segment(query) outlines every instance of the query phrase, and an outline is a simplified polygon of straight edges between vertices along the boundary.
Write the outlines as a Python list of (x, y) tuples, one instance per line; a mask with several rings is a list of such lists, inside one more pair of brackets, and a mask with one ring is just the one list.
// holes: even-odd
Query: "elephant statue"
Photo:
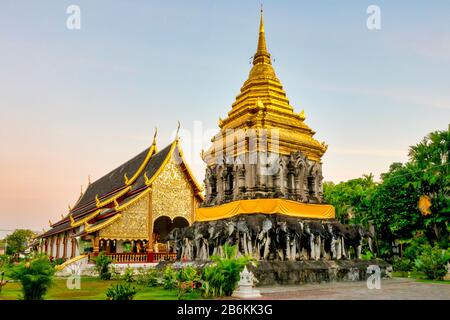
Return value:
[(258, 260), (278, 260), (285, 261), (332, 259), (337, 260), (351, 258), (352, 251), (355, 259), (360, 259), (363, 243), (366, 239), (371, 251), (373, 234), (360, 225), (345, 225), (335, 220), (302, 219), (283, 215), (245, 214), (231, 218), (206, 222), (196, 222), (189, 227), (181, 228), (176, 228), (170, 231), (166, 239), (170, 243), (177, 253), (177, 259), (196, 260), (208, 260), (211, 255), (223, 256), (223, 244), (237, 245), (239, 254), (252, 256)]

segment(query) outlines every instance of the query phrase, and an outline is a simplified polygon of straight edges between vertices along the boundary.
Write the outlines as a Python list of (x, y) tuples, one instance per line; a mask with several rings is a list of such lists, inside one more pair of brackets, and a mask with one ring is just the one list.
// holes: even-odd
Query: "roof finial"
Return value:
[(90, 175), (88, 175), (88, 185), (92, 184), (91, 183)]
[(154, 133), (153, 140), (152, 144), (155, 145), (156, 145), (156, 141), (157, 133), (158, 131), (156, 126), (155, 128), (155, 132)]
[(259, 31), (263, 30), (261, 31), (264, 32), (264, 25), (263, 16), (264, 12), (262, 4), (262, 0), (261, 3), (261, 21), (259, 23)]
[(179, 132), (181, 125), (180, 121), (178, 119), (178, 125), (176, 133), (176, 138), (174, 139), (179, 140)]

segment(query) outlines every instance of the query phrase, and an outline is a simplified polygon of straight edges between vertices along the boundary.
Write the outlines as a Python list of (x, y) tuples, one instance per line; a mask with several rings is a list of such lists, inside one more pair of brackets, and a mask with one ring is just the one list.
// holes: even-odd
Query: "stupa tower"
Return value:
[(205, 178), (206, 198), (203, 206), (215, 206), (233, 201), (253, 199), (285, 199), (305, 203), (319, 204), (323, 202), (322, 193), (322, 176), (321, 159), (327, 148), (326, 143), (321, 143), (313, 138), (315, 132), (306, 124), (304, 111), (296, 113), (290, 104), (282, 85), (276, 74), (272, 64), (271, 56), (267, 48), (263, 15), (261, 10), (258, 41), (256, 52), (253, 58), (253, 65), (248, 76), (225, 119), (219, 119), (219, 133), (211, 139), (212, 145), (202, 156), (207, 166)]

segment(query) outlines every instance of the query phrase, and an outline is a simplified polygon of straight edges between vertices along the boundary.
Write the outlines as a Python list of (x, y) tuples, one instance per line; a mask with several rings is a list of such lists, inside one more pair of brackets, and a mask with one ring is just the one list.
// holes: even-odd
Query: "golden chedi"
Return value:
[(210, 220), (229, 217), (241, 213), (279, 213), (301, 217), (334, 218), (334, 207), (323, 204), (322, 171), (321, 159), (328, 146), (313, 139), (315, 133), (305, 122), (304, 111), (295, 113), (272, 66), (271, 57), (266, 45), (263, 16), (261, 11), (258, 43), (256, 53), (253, 58), (253, 66), (226, 118), (219, 120), (220, 132), (212, 138), (212, 146), (201, 155), (207, 166), (205, 177), (205, 201), (196, 213), (197, 220)]

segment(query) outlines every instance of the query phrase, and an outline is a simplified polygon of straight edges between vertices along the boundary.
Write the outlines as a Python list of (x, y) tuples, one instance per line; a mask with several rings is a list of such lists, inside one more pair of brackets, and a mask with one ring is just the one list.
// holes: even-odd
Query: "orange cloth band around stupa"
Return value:
[(208, 221), (229, 218), (241, 214), (281, 214), (294, 217), (308, 218), (327, 219), (335, 218), (335, 210), (332, 205), (318, 204), (307, 204), (285, 199), (253, 199), (249, 200), (240, 200), (213, 207), (205, 207), (197, 208), (195, 214), (195, 221)]

